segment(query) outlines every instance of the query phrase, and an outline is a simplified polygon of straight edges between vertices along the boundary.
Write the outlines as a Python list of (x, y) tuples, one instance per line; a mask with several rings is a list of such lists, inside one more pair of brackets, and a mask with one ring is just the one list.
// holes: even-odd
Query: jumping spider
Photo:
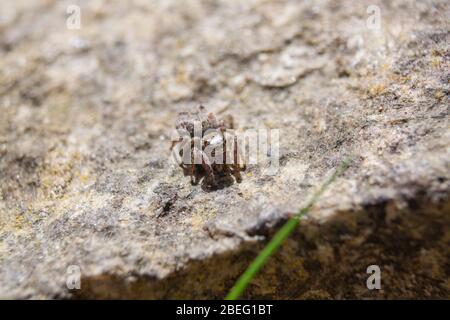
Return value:
[(240, 171), (245, 169), (245, 164), (241, 163), (242, 158), (239, 151), (237, 137), (232, 129), (234, 128), (232, 116), (228, 116), (226, 120), (217, 120), (216, 116), (212, 113), (207, 113), (203, 106), (199, 106), (197, 111), (192, 113), (188, 112), (181, 112), (178, 116), (176, 126), (179, 136), (178, 140), (173, 142), (171, 147), (173, 156), (179, 165), (183, 170), (185, 176), (189, 174), (192, 185), (198, 184), (203, 177), (205, 185), (217, 187), (220, 179), (234, 177), (237, 182), (241, 181)]

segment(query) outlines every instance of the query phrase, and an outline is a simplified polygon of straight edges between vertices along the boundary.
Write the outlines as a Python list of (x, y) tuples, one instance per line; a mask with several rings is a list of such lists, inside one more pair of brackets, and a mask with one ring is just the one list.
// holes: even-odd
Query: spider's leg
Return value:
[(181, 150), (181, 145), (179, 142), (172, 147), (172, 155), (177, 163), (180, 167), (183, 167), (183, 160), (180, 154)]
[(192, 185), (196, 185), (198, 182), (196, 178), (196, 165), (192, 164), (191, 164), (189, 168), (189, 170), (190, 180)]
[(202, 162), (202, 166), (204, 169), (207, 175), (208, 179), (210, 179), (211, 183), (214, 185), (216, 185), (216, 183), (213, 171), (211, 162), (203, 151), (196, 150), (200, 157), (201, 155)]
[(225, 129), (226, 128), (222, 127), (221, 126), (220, 131), (222, 138), (222, 144), (223, 148), (222, 159), (223, 163), (222, 163), (225, 173), (227, 173), (229, 172), (228, 168), (227, 157), (228, 152), (227, 149), (227, 143)]
[(192, 185), (196, 185), (198, 183), (196, 165), (196, 161), (195, 163), (196, 155), (196, 149), (194, 148), (192, 148), (191, 159), (191, 163), (189, 167), (189, 171), (190, 179)]
[(196, 185), (198, 183), (197, 170), (197, 166), (195, 163), (195, 153), (196, 149), (192, 149), (191, 163), (189, 169), (189, 174), (191, 177), (191, 183), (192, 185)]

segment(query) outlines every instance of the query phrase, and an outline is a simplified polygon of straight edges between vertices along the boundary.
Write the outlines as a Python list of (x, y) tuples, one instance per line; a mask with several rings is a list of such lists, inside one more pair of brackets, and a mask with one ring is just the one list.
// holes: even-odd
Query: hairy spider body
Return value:
[[(199, 106), (197, 112), (192, 113), (184, 112), (180, 113), (177, 120), (176, 127), (180, 138), (172, 143), (172, 153), (176, 161), (183, 170), (185, 175), (190, 175), (191, 183), (195, 185), (204, 177), (204, 182), (209, 185), (213, 186), (217, 186), (218, 182), (218, 178), (233, 176), (237, 182), (241, 181), (240, 171), (245, 169), (245, 165), (241, 162), (242, 158), (239, 150), (237, 137), (232, 130), (234, 126), (231, 116), (225, 121), (218, 121), (213, 113), (207, 114), (203, 106)], [(231, 151), (226, 148), (231, 146)]]

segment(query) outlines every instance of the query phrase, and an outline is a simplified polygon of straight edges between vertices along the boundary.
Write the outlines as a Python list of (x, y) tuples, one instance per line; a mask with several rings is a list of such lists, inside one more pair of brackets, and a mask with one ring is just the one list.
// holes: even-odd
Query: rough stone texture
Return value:
[[(0, 1), (0, 297), (13, 298), (222, 298), (242, 271), (289, 212), (297, 210), (346, 155), (351, 155), (351, 168), (331, 186), (291, 238), (251, 284), (245, 298), (450, 298), (450, 247), (449, 12), (449, 1), (166, 1)], [(280, 170), (274, 177), (261, 174), (267, 163), (250, 166), (243, 174), (243, 181), (212, 192), (193, 185), (169, 159), (170, 137), (177, 113), (201, 103), (214, 112), (233, 115), (239, 128), (282, 128)], [(365, 286), (367, 265), (378, 264), (382, 271), (382, 290), (369, 291)], [(76, 3), (82, 8), (82, 29), (66, 29), (66, 6)], [(82, 272), (81, 290), (67, 290), (66, 283), (68, 265), (79, 265)], [(381, 31), (366, 28), (368, 4), (381, 7)]]

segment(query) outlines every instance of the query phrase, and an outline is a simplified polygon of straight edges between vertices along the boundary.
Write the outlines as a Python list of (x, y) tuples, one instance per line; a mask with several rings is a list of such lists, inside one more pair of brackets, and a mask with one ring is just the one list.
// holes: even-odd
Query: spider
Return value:
[(237, 138), (232, 129), (234, 129), (233, 119), (230, 115), (224, 120), (219, 121), (213, 113), (207, 113), (204, 107), (200, 105), (195, 112), (183, 112), (179, 113), (176, 126), (179, 136), (178, 140), (173, 142), (171, 147), (173, 156), (179, 165), (183, 170), (185, 176), (190, 175), (191, 184), (196, 185), (204, 177), (205, 184), (213, 187), (218, 185), (218, 178), (234, 176), (236, 182), (242, 181), (240, 171), (245, 169), (245, 164), (241, 163), (242, 158), (238, 148)]

